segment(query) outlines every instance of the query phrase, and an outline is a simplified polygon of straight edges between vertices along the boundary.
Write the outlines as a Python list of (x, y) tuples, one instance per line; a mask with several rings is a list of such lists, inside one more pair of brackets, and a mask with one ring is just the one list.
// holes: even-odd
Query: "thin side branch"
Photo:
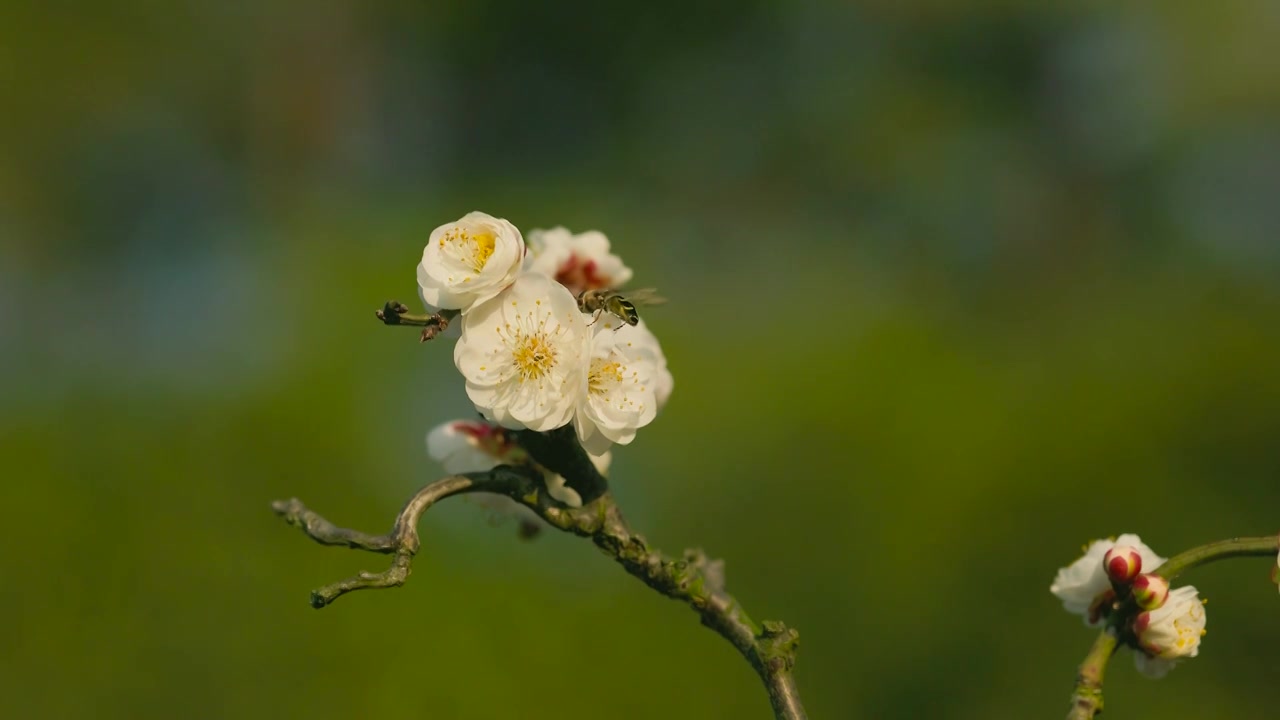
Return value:
[(1254, 556), (1275, 558), (1280, 548), (1280, 537), (1274, 535), (1259, 537), (1232, 538), (1196, 547), (1174, 556), (1154, 571), (1169, 580), (1194, 567), (1226, 558)]
[(776, 717), (780, 720), (802, 720), (806, 717), (792, 674), (798, 643), (798, 632), (777, 621), (754, 622), (725, 588), (723, 561), (709, 559), (701, 550), (688, 550), (677, 560), (656, 551), (628, 526), (612, 496), (605, 492), (579, 509), (566, 507), (549, 496), (538, 476), (526, 469), (503, 466), (488, 472), (448, 477), (424, 487), (406, 504), (388, 535), (373, 536), (335, 526), (294, 499), (272, 503), (276, 513), (319, 543), (394, 555), (391, 567), (383, 573), (362, 573), (312, 592), (312, 607), (322, 608), (349, 591), (403, 585), (409, 574), (412, 560), (420, 546), (416, 526), (423, 512), (434, 503), (449, 496), (478, 491), (505, 495), (528, 507), (553, 527), (589, 539), (631, 574), (661, 594), (689, 605), (699, 614), (702, 623), (729, 641), (755, 669), (768, 693)]
[(419, 341), (424, 342), (432, 339), (445, 330), (451, 321), (458, 316), (459, 310), (442, 310), (430, 315), (410, 314), (407, 306), (394, 299), (384, 304), (382, 309), (375, 311), (376, 317), (386, 325), (393, 325), (423, 327)]
[(1076, 685), (1072, 698), (1071, 708), (1067, 716), (1067, 720), (1092, 720), (1103, 711), (1103, 681), (1107, 666), (1118, 645), (1118, 638), (1109, 627), (1101, 632), (1078, 669)]

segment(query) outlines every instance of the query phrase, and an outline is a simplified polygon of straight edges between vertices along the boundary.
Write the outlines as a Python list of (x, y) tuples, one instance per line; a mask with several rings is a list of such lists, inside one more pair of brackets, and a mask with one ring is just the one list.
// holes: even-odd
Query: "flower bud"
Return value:
[(1141, 574), (1134, 579), (1132, 585), (1132, 593), (1135, 601), (1142, 610), (1152, 610), (1162, 607), (1169, 595), (1169, 584), (1167, 580), (1159, 575), (1149, 574)]
[(1122, 546), (1118, 545), (1112, 548), (1104, 555), (1103, 562), (1108, 577), (1116, 584), (1128, 584), (1142, 571), (1142, 559), (1136, 547), (1126, 545)]

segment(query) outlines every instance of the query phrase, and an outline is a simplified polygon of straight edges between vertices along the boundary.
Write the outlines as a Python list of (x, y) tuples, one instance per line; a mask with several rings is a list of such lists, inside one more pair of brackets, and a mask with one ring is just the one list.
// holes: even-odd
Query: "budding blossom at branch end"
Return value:
[(1110, 604), (1108, 594), (1114, 592), (1103, 561), (1108, 551), (1117, 546), (1128, 546), (1137, 552), (1142, 567), (1157, 568), (1167, 560), (1158, 555), (1134, 534), (1124, 534), (1113, 540), (1096, 540), (1085, 547), (1083, 556), (1068, 566), (1060, 569), (1049, 590), (1062, 601), (1064, 609), (1073, 614), (1080, 615), (1087, 626), (1094, 627), (1100, 626), (1104, 621)]

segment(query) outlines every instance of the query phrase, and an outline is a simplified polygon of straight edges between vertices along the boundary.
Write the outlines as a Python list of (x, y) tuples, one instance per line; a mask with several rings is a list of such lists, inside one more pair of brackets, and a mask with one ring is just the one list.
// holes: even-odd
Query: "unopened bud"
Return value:
[(1144, 610), (1153, 610), (1162, 606), (1168, 597), (1170, 588), (1167, 580), (1159, 575), (1149, 574), (1138, 575), (1133, 581), (1132, 592), (1134, 599), (1138, 606)]
[(1128, 584), (1138, 576), (1142, 569), (1142, 559), (1136, 548), (1127, 546), (1114, 546), (1104, 555), (1103, 564), (1108, 577), (1116, 584)]

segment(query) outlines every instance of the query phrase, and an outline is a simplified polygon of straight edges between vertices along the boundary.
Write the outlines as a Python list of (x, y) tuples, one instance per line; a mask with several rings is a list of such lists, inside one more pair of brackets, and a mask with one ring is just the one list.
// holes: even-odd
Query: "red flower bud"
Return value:
[(1129, 584), (1142, 570), (1142, 559), (1136, 548), (1127, 546), (1114, 546), (1104, 556), (1103, 561), (1105, 570), (1109, 578), (1116, 584)]
[(1159, 575), (1145, 574), (1137, 577), (1133, 580), (1132, 589), (1133, 596), (1138, 606), (1144, 610), (1153, 610), (1162, 606), (1168, 597), (1169, 593), (1169, 582)]

